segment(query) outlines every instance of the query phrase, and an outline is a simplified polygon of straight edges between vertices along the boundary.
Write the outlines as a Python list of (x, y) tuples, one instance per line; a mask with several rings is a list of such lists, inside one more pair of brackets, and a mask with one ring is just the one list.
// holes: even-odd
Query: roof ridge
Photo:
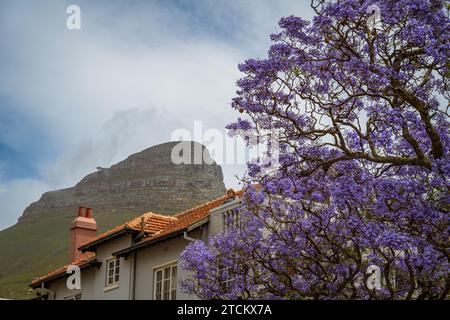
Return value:
[(146, 216), (153, 216), (167, 218), (171, 220), (176, 220), (177, 218), (173, 216), (169, 215), (163, 214), (152, 212), (151, 211), (146, 213), (145, 213), (139, 217)]
[[(193, 211), (200, 209), (209, 205), (215, 202), (226, 199), (230, 198), (230, 196), (229, 194), (225, 194), (220, 197), (213, 199), (205, 203), (203, 203), (199, 205), (188, 209), (174, 215), (173, 217), (178, 217)], [(231, 188), (230, 190), (232, 190)]]
[(154, 212), (148, 211), (150, 212), (148, 212), (138, 215), (127, 221), (103, 232), (99, 235), (97, 236), (99, 237), (104, 234), (106, 234), (112, 231), (121, 227), (126, 227), (124, 226), (130, 227), (134, 227), (130, 224), (133, 222), (143, 217), (146, 217), (152, 215), (165, 217), (172, 218), (171, 216), (159, 214)]
[[(234, 191), (233, 189), (229, 189), (226, 194), (202, 204), (192, 208), (186, 210), (179, 213), (173, 216), (179, 218), (178, 220), (170, 224), (165, 228), (158, 231), (144, 238), (139, 244), (143, 244), (147, 242), (175, 232), (187, 227), (193, 223), (202, 219), (206, 217), (212, 209), (224, 204), (228, 200), (237, 197), (241, 197), (245, 190)], [(190, 216), (193, 216), (193, 221), (189, 221)]]
[(139, 222), (140, 219), (145, 218), (143, 219), (153, 216), (168, 218), (173, 221), (177, 219), (176, 218), (174, 219), (173, 220), (171, 216), (165, 216), (161, 214), (155, 213), (150, 211), (143, 214), (141, 214), (125, 222), (105, 231), (100, 234), (99, 234), (93, 239), (85, 242), (80, 245), (79, 248), (89, 244), (90, 243), (94, 241), (97, 241), (116, 232), (120, 231), (125, 228), (135, 229), (135, 226), (132, 224)]

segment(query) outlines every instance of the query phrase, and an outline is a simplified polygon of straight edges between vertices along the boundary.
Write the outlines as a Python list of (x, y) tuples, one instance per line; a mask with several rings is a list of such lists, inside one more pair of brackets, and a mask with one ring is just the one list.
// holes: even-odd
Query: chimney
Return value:
[(78, 216), (73, 220), (71, 230), (70, 257), (70, 262), (73, 262), (81, 258), (85, 255), (80, 251), (78, 249), (81, 245), (95, 238), (97, 230), (97, 225), (95, 220), (93, 217), (93, 208), (78, 207)]

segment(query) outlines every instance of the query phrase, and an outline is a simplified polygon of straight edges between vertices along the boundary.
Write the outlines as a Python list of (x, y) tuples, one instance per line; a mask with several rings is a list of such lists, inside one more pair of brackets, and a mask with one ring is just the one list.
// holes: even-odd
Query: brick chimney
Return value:
[(97, 230), (97, 225), (95, 220), (93, 217), (93, 208), (78, 207), (78, 216), (73, 220), (71, 230), (70, 257), (70, 262), (73, 262), (81, 258), (85, 255), (80, 251), (78, 249), (81, 245), (95, 238)]

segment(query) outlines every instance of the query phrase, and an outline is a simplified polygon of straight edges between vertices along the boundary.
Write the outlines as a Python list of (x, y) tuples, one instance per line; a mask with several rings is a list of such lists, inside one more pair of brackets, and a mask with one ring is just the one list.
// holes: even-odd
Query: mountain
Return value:
[[(27, 285), (32, 277), (43, 274), (67, 262), (69, 246), (69, 226), (77, 211), (78, 206), (93, 207), (100, 233), (138, 215), (150, 211), (166, 214), (173, 214), (220, 196), (226, 192), (221, 167), (213, 162), (198, 164), (174, 164), (171, 158), (173, 148), (177, 145), (177, 142), (169, 142), (143, 150), (108, 168), (97, 168), (96, 172), (89, 174), (73, 187), (44, 193), (39, 200), (29, 205), (24, 211), (17, 224), (0, 232), (0, 297), (9, 298), (29, 298), (33, 296)], [(187, 142), (184, 146), (190, 147), (192, 160), (194, 150), (200, 150), (210, 160), (208, 151), (205, 147), (196, 143)]]

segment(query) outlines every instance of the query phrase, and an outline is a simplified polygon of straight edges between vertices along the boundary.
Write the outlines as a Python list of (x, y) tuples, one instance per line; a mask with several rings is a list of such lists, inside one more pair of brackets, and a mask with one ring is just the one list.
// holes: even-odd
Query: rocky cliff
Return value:
[[(172, 149), (178, 142), (169, 142), (149, 148), (133, 155), (109, 168), (98, 168), (96, 172), (89, 174), (78, 183), (74, 187), (45, 193), (40, 199), (26, 208), (18, 222), (22, 222), (41, 214), (75, 208), (81, 205), (92, 207), (97, 210), (117, 212), (122, 210), (143, 211), (150, 210), (161, 213), (171, 214), (219, 196), (225, 193), (225, 189), (221, 167), (214, 163), (210, 164), (174, 164), (171, 158)], [(205, 147), (198, 144), (189, 143), (192, 156), (196, 147), (203, 151), (208, 159), (209, 154)]]
[[(171, 157), (172, 149), (177, 143), (165, 143), (139, 152), (108, 168), (100, 168), (95, 172), (88, 175), (72, 188), (44, 193), (40, 200), (26, 208), (18, 224), (0, 232), (0, 297), (15, 298), (32, 298), (34, 293), (27, 287), (32, 278), (46, 273), (67, 263), (69, 252), (69, 228), (79, 206), (92, 207), (100, 233), (116, 226), (140, 214), (150, 211), (169, 214), (178, 212), (223, 195), (225, 191), (221, 167), (215, 164), (173, 164)], [(196, 144), (204, 154), (208, 157), (208, 151), (200, 145)], [(192, 144), (191, 154), (195, 149)]]

